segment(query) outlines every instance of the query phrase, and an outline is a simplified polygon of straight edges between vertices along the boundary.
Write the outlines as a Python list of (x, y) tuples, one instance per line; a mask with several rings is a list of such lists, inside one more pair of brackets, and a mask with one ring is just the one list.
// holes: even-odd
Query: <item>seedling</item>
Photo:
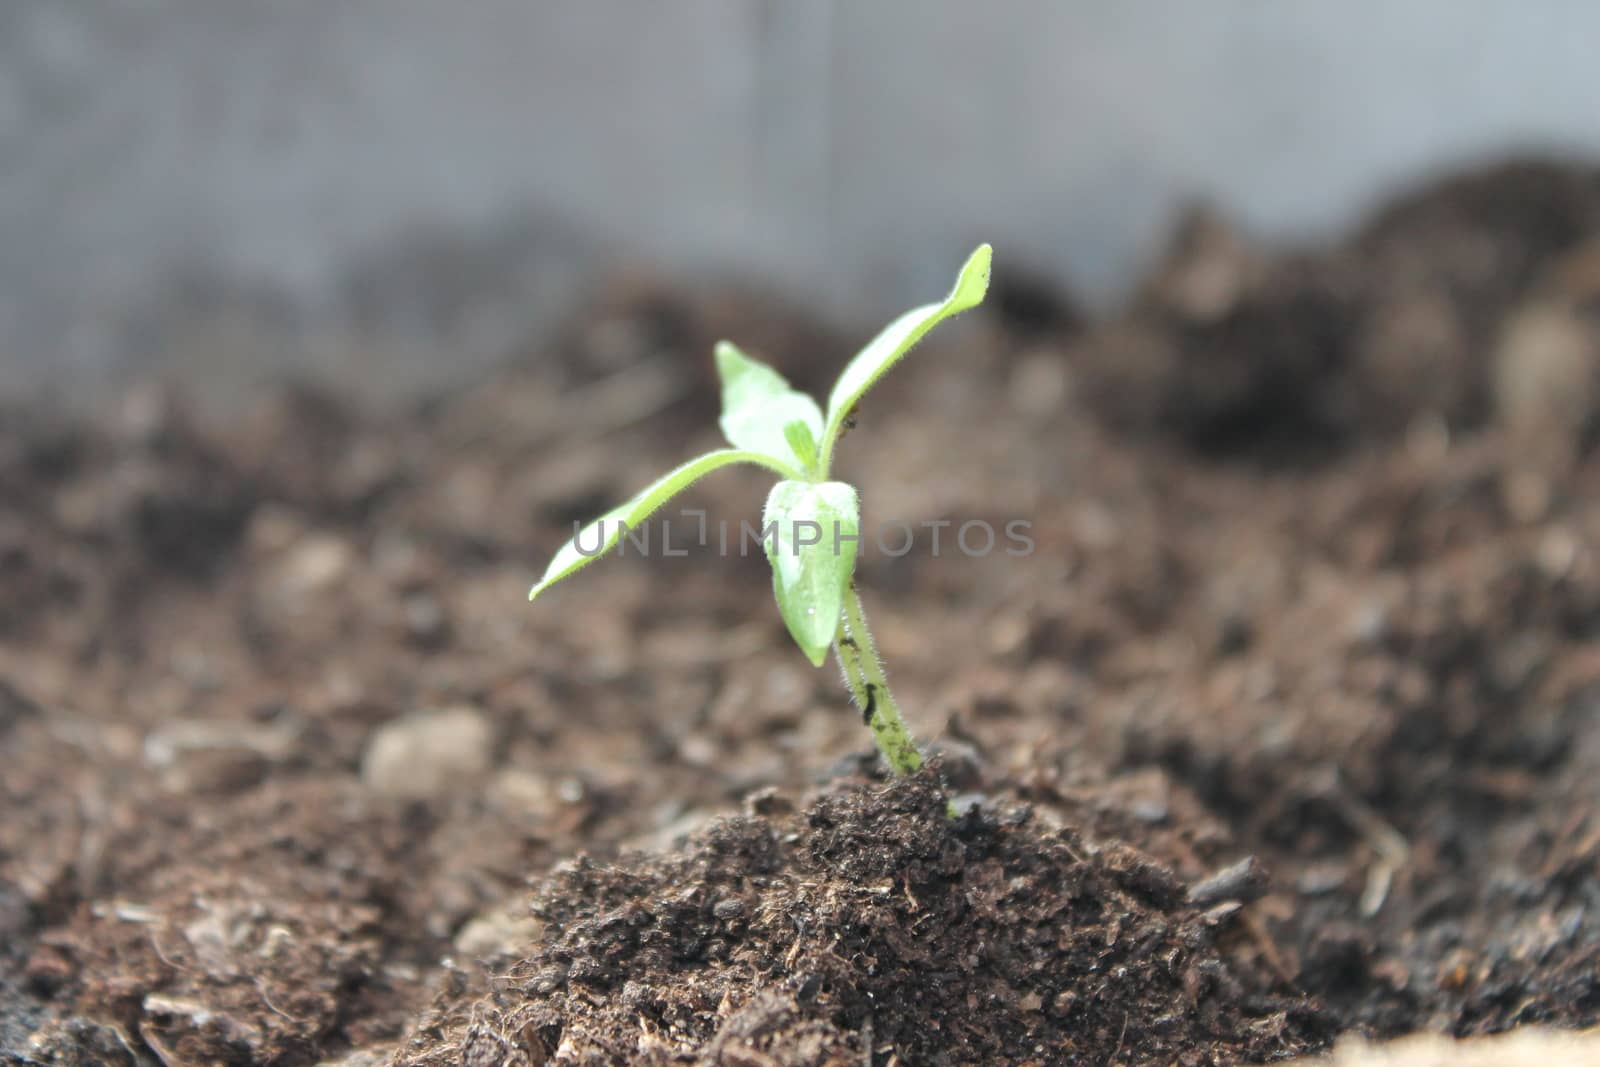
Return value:
[(859, 536), (859, 502), (853, 486), (829, 479), (835, 446), (853, 422), (862, 396), (936, 324), (983, 301), (990, 277), (991, 247), (984, 244), (971, 254), (945, 301), (916, 308), (893, 321), (847, 365), (830, 392), (826, 416), (813, 398), (796, 390), (777, 372), (724, 340), (714, 350), (722, 391), (720, 426), (731, 447), (706, 453), (675, 468), (623, 504), (588, 525), (559, 550), (529, 595), (530, 600), (604, 553), (678, 493), (711, 471), (735, 464), (755, 464), (781, 477), (766, 499), (760, 536), (772, 567), (777, 604), (791, 636), (813, 664), (820, 667), (832, 647), (850, 693), (889, 765), (899, 774), (913, 773), (923, 763), (891, 693), (853, 579)]

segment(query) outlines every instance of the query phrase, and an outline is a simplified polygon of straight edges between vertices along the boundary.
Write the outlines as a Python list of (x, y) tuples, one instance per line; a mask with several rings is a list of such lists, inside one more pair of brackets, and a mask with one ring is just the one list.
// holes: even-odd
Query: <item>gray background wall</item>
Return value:
[(638, 253), (681, 272), (735, 271), (815, 294), (826, 313), (853, 323), (940, 292), (960, 255), (979, 239), (1101, 301), (1115, 296), (1186, 197), (1209, 196), (1266, 237), (1301, 238), (1344, 224), (1396, 182), (1513, 148), (1599, 150), (1600, 7), (1577, 0), (1512, 4), (1489, 0), (1356, 0), (1339, 4), (1156, 0), (967, 3), (960, 0), (582, 0), (5, 0), (0, 6), (0, 391), (91, 385), (156, 363), (201, 377), (260, 376), (294, 363), (378, 384), (467, 375), (565, 306), (596, 259)]

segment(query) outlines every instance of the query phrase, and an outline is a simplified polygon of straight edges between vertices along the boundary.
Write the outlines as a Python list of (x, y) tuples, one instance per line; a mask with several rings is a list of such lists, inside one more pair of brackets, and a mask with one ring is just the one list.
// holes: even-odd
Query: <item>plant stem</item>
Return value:
[(886, 761), (897, 774), (912, 774), (922, 766), (922, 759), (906, 726), (888, 685), (853, 579), (846, 589), (841, 620), (835, 641), (835, 650), (848, 688)]

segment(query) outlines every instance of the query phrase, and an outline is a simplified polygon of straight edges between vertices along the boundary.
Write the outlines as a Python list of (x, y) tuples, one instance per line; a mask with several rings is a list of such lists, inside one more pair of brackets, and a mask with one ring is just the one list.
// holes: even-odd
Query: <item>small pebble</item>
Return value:
[(383, 726), (372, 736), (362, 760), (361, 775), (364, 782), (378, 794), (404, 799), (429, 799), (445, 795), (456, 789), (479, 787), (491, 764), (493, 735), (487, 720), (479, 710), (465, 706), (410, 716)]
[(1243, 859), (1199, 882), (1189, 890), (1189, 899), (1192, 904), (1204, 906), (1227, 901), (1249, 902), (1259, 898), (1267, 892), (1268, 877), (1264, 868), (1254, 856), (1248, 856)]

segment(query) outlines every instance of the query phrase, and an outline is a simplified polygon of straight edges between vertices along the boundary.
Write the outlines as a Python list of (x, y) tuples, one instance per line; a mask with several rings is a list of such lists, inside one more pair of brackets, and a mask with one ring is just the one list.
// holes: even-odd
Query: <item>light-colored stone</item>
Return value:
[(1009, 386), (1011, 404), (1021, 415), (1042, 422), (1060, 416), (1069, 392), (1069, 380), (1065, 354), (1055, 348), (1039, 347), (1022, 354), (1016, 360), (1011, 372)]
[(293, 547), (283, 562), (277, 576), (286, 594), (297, 597), (313, 595), (331, 587), (347, 574), (354, 559), (354, 552), (345, 541), (333, 535), (313, 534), (306, 537)]
[(320, 1061), (317, 1067), (380, 1067), (390, 1061), (390, 1055), (388, 1051), (371, 1049), (352, 1051), (341, 1058)]
[(544, 928), (544, 923), (529, 913), (525, 902), (518, 900), (494, 911), (475, 917), (464, 924), (453, 940), (453, 950), (465, 960), (486, 960), (501, 957), (524, 957), (530, 955)]
[(382, 795), (405, 799), (431, 799), (461, 788), (481, 788), (492, 762), (492, 729), (483, 714), (475, 708), (460, 706), (444, 710), (416, 714), (380, 727), (370, 740), (362, 760), (361, 777), (368, 786)]
[(1294, 1060), (1308, 1067), (1504, 1067), (1581, 1067), (1600, 1063), (1600, 1031), (1575, 1034), (1530, 1028), (1490, 1037), (1456, 1040), (1440, 1035), (1416, 1035), (1382, 1045), (1356, 1041), (1342, 1042), (1331, 1056)]
[(1554, 300), (1531, 304), (1511, 317), (1494, 355), (1493, 382), (1496, 416), (1509, 441), (1512, 466), (1507, 470), (1504, 491), (1508, 507), (1519, 520), (1535, 521), (1547, 512), (1554, 487), (1564, 481), (1575, 461), (1584, 427), (1600, 401), (1600, 334), (1579, 309)]

